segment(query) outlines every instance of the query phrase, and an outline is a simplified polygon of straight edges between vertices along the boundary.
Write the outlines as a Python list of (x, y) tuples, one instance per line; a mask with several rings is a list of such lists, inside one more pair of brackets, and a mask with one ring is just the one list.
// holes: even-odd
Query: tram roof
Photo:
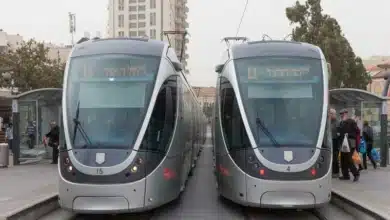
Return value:
[(158, 56), (162, 56), (166, 43), (157, 40), (153, 40), (142, 38), (108, 38), (104, 39), (96, 39), (83, 42), (79, 44), (75, 45), (74, 49), (70, 57), (75, 57), (88, 55), (107, 54), (134, 54), (139, 55)]
[(233, 45), (231, 49), (232, 53), (234, 59), (254, 57), (271, 56), (294, 56), (321, 59), (321, 55), (317, 47), (311, 44), (292, 41), (253, 41), (245, 43)]
[(341, 88), (337, 89), (333, 89), (329, 91), (330, 101), (331, 103), (335, 101), (338, 102), (350, 103), (367, 102), (381, 102), (385, 100), (388, 100), (388, 97), (385, 97), (379, 96), (373, 93), (363, 90), (351, 88)]

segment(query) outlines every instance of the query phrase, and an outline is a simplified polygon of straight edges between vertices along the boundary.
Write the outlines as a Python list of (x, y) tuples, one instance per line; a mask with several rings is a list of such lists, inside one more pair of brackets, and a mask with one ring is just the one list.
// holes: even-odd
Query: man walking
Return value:
[[(353, 181), (355, 182), (359, 180), (360, 175), (354, 163), (352, 158), (353, 154), (357, 149), (357, 135), (359, 135), (359, 129), (357, 125), (356, 121), (348, 117), (348, 109), (344, 109), (340, 111), (341, 120), (340, 127), (339, 132), (340, 130), (340, 140), (342, 145), (340, 150), (341, 152), (341, 167), (343, 176), (339, 178), (342, 180), (350, 180), (349, 171), (350, 170), (354, 177)], [(345, 141), (347, 142), (347, 146), (343, 146)]]
[(333, 153), (332, 173), (333, 178), (338, 178), (339, 176), (339, 159), (338, 161), (339, 149), (340, 145), (338, 129), (339, 129), (339, 122), (337, 119), (336, 110), (332, 108), (329, 111), (329, 116), (331, 125)]

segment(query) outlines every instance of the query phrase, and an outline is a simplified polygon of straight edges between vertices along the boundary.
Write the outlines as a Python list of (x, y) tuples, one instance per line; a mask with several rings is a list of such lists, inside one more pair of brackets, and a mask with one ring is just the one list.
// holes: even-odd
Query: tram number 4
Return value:
[(291, 169), (289, 165), (287, 168), (287, 171), (289, 171), (289, 173)]
[(98, 168), (96, 171), (96, 174), (101, 175), (104, 173), (102, 168)]

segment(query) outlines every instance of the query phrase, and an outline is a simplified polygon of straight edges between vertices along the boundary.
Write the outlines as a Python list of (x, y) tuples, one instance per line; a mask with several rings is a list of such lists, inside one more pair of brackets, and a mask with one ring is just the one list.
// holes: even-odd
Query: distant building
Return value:
[[(187, 19), (187, 14), (189, 10), (187, 6), (187, 0), (109, 0), (108, 8), (107, 6), (109, 16), (108, 18), (107, 35), (110, 37), (142, 37), (147, 36), (151, 39), (164, 40), (168, 39), (162, 35), (163, 31), (185, 31), (189, 26)], [(170, 35), (170, 41), (173, 48), (175, 48), (177, 56), (180, 56), (183, 40), (181, 35)], [(185, 39), (184, 46), (184, 50), (182, 63), (186, 72), (188, 72), (186, 68), (188, 59), (187, 48), (188, 39)]]
[(378, 64), (389, 63), (390, 61), (390, 56), (372, 56), (367, 59), (363, 60), (366, 70), (370, 75), (372, 79), (371, 83), (367, 85), (367, 91), (374, 93), (378, 95), (382, 95), (382, 92), (384, 88), (385, 79), (384, 81), (383, 76), (387, 71), (377, 66)]
[(207, 105), (214, 104), (215, 100), (216, 92), (216, 88), (214, 87), (193, 87), (194, 92), (197, 97), (198, 101), (199, 101), (201, 106)]

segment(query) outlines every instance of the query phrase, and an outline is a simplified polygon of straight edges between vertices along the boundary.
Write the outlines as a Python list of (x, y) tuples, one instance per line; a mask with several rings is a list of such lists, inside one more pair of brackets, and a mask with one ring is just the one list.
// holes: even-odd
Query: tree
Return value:
[(292, 38), (296, 41), (307, 42), (318, 46), (322, 49), (327, 60), (331, 65), (332, 71), (332, 75), (329, 86), (332, 88), (349, 87), (353, 88), (366, 89), (366, 85), (371, 81), (370, 76), (365, 69), (361, 58), (356, 56), (350, 44), (342, 32), (341, 28), (336, 19), (335, 19), (328, 15), (322, 13), (321, 0), (307, 0), (304, 5), (298, 1), (291, 7), (286, 8), (286, 15), (290, 22), (292, 24), (296, 25), (292, 32)]
[(205, 115), (208, 119), (212, 117), (213, 109), (213, 103), (205, 103), (203, 106), (203, 111)]
[(0, 77), (0, 86), (3, 87), (8, 88), (12, 87), (11, 83), (13, 79), (14, 84), (13, 87), (18, 88), (18, 92), (24, 92), (30, 90), (41, 88), (55, 88), (62, 87), (62, 80), (65, 64), (61, 62), (60, 58), (52, 60), (48, 55), (49, 49), (43, 44), (32, 39), (26, 42), (22, 42), (16, 49), (12, 49), (9, 45), (0, 55), (0, 69), (8, 70), (11, 73), (6, 77)]

